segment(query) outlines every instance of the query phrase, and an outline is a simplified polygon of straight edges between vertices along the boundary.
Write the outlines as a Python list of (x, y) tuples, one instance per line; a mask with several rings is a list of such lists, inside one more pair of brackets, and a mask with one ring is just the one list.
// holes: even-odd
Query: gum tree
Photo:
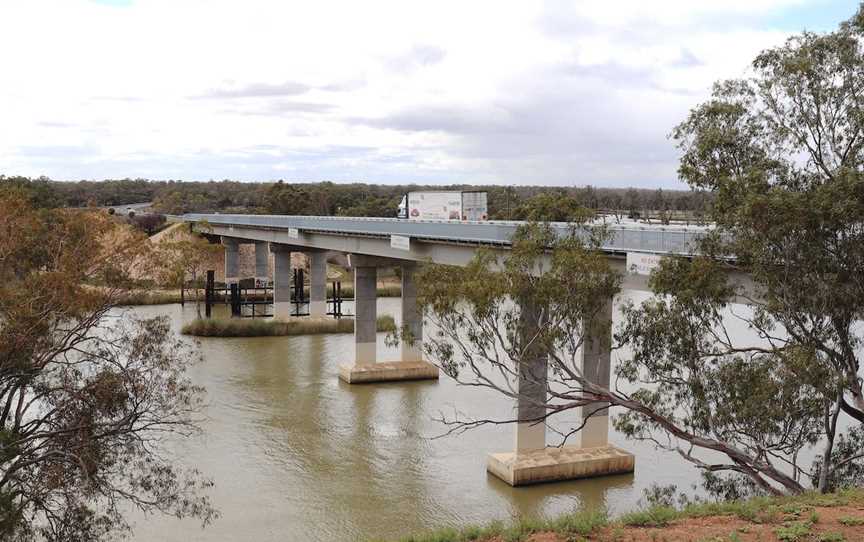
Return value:
[[(667, 261), (651, 280), (655, 291), (663, 297), (629, 310), (620, 338), (634, 345), (634, 355), (623, 364), (620, 373), (626, 380), (648, 379), (659, 383), (656, 389), (643, 391), (638, 398), (677, 419), (676, 426), (718, 441), (737, 431), (736, 447), (748, 457), (789, 473), (802, 490), (810, 484), (825, 492), (838, 484), (861, 483), (860, 466), (864, 396), (859, 375), (864, 311), (864, 101), (863, 11), (828, 35), (806, 33), (790, 38), (783, 46), (764, 51), (753, 62), (751, 78), (716, 83), (711, 99), (693, 109), (672, 134), (683, 153), (679, 173), (693, 188), (708, 190), (714, 195), (713, 217), (718, 227), (700, 248), (705, 257), (690, 261)], [(693, 443), (641, 414), (633, 410), (618, 419), (618, 427), (632, 437), (650, 439), (665, 448), (674, 449), (706, 471), (715, 488), (736, 494), (741, 476), (764, 492), (773, 490), (775, 481), (744, 459), (727, 453), (724, 461), (696, 457)], [(752, 308), (738, 311), (737, 318), (759, 337), (754, 347), (727, 329), (730, 319), (721, 317), (737, 296), (743, 296)], [(805, 445), (821, 443), (821, 455), (810, 465), (801, 465), (797, 458)], [(752, 283), (742, 290), (728, 280), (730, 270), (752, 276)], [(850, 429), (838, 437), (840, 426), (850, 424)], [(783, 482), (785, 490), (801, 490)]]
[(129, 528), (121, 511), (133, 506), (145, 512), (197, 517), (207, 523), (215, 513), (201, 491), (210, 484), (194, 471), (181, 471), (165, 452), (164, 441), (170, 435), (192, 434), (203, 393), (184, 376), (185, 369), (198, 358), (194, 351), (175, 337), (166, 318), (140, 320), (115, 311), (116, 303), (129, 288), (132, 270), (139, 269), (146, 245), (141, 237), (103, 213), (93, 211), (34, 209), (20, 192), (0, 190), (0, 537), (4, 540), (87, 541), (109, 539)]
[[(799, 493), (813, 486), (823, 491), (861, 481), (864, 407), (859, 369), (864, 299), (864, 73), (862, 11), (832, 34), (800, 34), (756, 57), (749, 79), (718, 82), (710, 99), (694, 109), (672, 134), (682, 151), (680, 177), (710, 197), (715, 226), (696, 249), (698, 258), (667, 259), (649, 280), (655, 296), (641, 305), (627, 304), (615, 338), (621, 348), (615, 383), (608, 389), (588, 381), (575, 358), (599, 304), (618, 290), (618, 280), (605, 264), (592, 229), (577, 225), (571, 238), (553, 239), (541, 225), (521, 231), (509, 256), (480, 255), (467, 269), (430, 267), (421, 278), (421, 299), (436, 331), (427, 338), (427, 355), (464, 384), (487, 387), (517, 399), (520, 370), (539, 355), (548, 358), (548, 401), (531, 420), (541, 422), (558, 413), (600, 401), (617, 409), (616, 428), (630, 438), (645, 440), (681, 456), (703, 472), (708, 490), (732, 498), (751, 493)], [(448, 420), (456, 430), (483, 424), (514, 422), (513, 416), (492, 420)], [(814, 444), (821, 451), (811, 465), (801, 457)], [(734, 323), (753, 337), (728, 328)], [(531, 333), (524, 334), (526, 320), (532, 322)]]

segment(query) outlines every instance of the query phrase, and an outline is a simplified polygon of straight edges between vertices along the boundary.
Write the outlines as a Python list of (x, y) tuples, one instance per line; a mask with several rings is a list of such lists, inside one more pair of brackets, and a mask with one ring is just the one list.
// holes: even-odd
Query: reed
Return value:
[[(181, 332), (185, 335), (204, 337), (240, 337), (285, 336), (342, 333), (352, 333), (354, 329), (354, 320), (349, 318), (334, 319), (330, 318), (323, 319), (293, 318), (289, 320), (271, 319), (242, 319), (238, 318), (226, 319), (210, 318), (212, 319), (197, 319), (183, 326)], [(387, 332), (395, 329), (395, 321), (391, 315), (383, 315), (378, 317), (376, 324), (378, 331)]]

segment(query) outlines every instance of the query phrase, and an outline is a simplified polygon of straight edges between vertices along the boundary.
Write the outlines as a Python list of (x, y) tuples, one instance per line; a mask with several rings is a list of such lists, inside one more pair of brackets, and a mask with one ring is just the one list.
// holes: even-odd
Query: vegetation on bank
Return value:
[(828, 494), (809, 493), (784, 497), (759, 497), (741, 501), (709, 502), (690, 503), (678, 508), (666, 505), (657, 505), (609, 519), (603, 511), (582, 511), (550, 519), (522, 518), (510, 524), (495, 522), (482, 527), (447, 528), (423, 534), (400, 538), (398, 542), (528, 542), (533, 540), (546, 542), (581, 541), (681, 541), (740, 542), (752, 540), (790, 542), (849, 542), (864, 539), (864, 489), (855, 488)]
[[(181, 295), (179, 291), (130, 290), (118, 296), (117, 305), (122, 306), (144, 306), (149, 305), (172, 304), (181, 302)], [(394, 286), (385, 286), (378, 286), (377, 293), (377, 297), (399, 297), (401, 294), (401, 289), (398, 285)], [(342, 287), (342, 296), (346, 298), (353, 298), (353, 288), (349, 287)], [(190, 302), (194, 303), (194, 292), (190, 294), (191, 290), (187, 290), (186, 303)], [(263, 296), (250, 294), (246, 297), (258, 299)], [(221, 298), (214, 303), (225, 303)]]
[[(277, 319), (243, 319), (239, 318), (229, 319), (197, 319), (183, 326), (181, 332), (186, 335), (205, 337), (238, 337), (283, 336), (340, 333), (352, 333), (354, 329), (354, 320), (350, 318), (302, 319), (281, 320)], [(387, 332), (392, 331), (396, 328), (394, 318), (389, 315), (382, 315), (377, 318), (376, 326), (379, 332)]]
[(121, 306), (134, 306), (155, 305), (180, 303), (181, 296), (179, 291), (161, 291), (139, 290), (131, 290), (118, 295), (116, 305)]

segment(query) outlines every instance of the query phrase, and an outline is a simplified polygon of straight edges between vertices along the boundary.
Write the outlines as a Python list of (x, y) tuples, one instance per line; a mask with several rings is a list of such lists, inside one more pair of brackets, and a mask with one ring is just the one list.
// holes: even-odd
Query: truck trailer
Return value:
[(398, 218), (414, 220), (449, 220), (482, 221), (488, 220), (487, 192), (479, 191), (424, 191), (422, 192), (410, 192), (404, 195), (398, 209)]

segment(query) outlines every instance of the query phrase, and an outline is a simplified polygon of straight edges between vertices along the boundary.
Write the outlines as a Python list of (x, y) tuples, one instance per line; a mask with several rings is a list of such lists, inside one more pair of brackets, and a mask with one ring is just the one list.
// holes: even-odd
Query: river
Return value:
[[(200, 341), (204, 360), (190, 371), (193, 380), (207, 389), (208, 402), (202, 434), (170, 445), (176, 461), (200, 469), (216, 482), (210, 496), (222, 516), (203, 530), (199, 522), (159, 516), (133, 517), (136, 542), (237, 541), (352, 541), (396, 537), (441, 527), (510, 519), (518, 515), (551, 515), (588, 507), (604, 507), (613, 515), (637, 506), (643, 489), (655, 482), (688, 490), (699, 479), (695, 469), (673, 454), (655, 451), (650, 444), (626, 441), (612, 431), (611, 442), (636, 454), (635, 474), (514, 488), (485, 472), (486, 454), (513, 449), (512, 426), (484, 426), (459, 435), (438, 438), (446, 429), (434, 418), (457, 411), (477, 417), (509, 416), (511, 401), (490, 391), (459, 386), (444, 375), (440, 381), (349, 386), (338, 379), (338, 364), (353, 360), (352, 334), (287, 337), (239, 338), (208, 338)], [(195, 316), (194, 306), (167, 305), (126, 309), (141, 317), (169, 315), (176, 330)], [(399, 299), (379, 299), (379, 314), (399, 315)], [(397, 360), (397, 350), (386, 347), (379, 333), (379, 360)]]

